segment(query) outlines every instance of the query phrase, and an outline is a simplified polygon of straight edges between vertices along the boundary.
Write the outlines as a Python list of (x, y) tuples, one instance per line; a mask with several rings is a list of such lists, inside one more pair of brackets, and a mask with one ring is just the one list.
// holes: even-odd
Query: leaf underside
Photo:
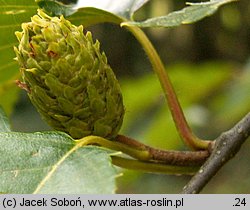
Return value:
[(210, 0), (212, 1), (197, 3), (188, 3), (188, 6), (184, 8), (181, 10), (170, 13), (167, 15), (148, 19), (144, 21), (139, 22), (133, 21), (125, 23), (122, 24), (126, 25), (135, 25), (139, 27), (175, 27), (184, 24), (190, 24), (198, 21), (206, 17), (211, 15), (216, 12), (219, 7), (223, 5), (237, 0)]

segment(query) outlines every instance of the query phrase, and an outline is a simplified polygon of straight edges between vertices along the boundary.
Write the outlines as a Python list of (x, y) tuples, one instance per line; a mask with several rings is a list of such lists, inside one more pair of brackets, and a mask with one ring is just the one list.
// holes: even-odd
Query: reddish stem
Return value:
[(172, 116), (178, 131), (180, 135), (186, 144), (193, 149), (197, 150), (204, 149), (208, 149), (211, 142), (212, 141), (208, 141), (200, 139), (193, 134), (187, 122), (179, 102), (173, 87), (164, 66), (158, 54), (152, 44), (147, 37), (143, 31), (139, 27), (129, 25), (125, 23), (122, 23), (122, 26), (126, 26), (133, 34), (136, 37), (143, 47), (149, 58), (153, 68), (158, 77), (162, 87), (167, 100), (168, 105), (170, 109)]

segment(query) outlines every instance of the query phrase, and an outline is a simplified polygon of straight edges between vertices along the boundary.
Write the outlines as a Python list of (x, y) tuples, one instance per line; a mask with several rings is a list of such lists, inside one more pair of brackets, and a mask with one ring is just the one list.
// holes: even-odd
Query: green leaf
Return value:
[(66, 5), (58, 1), (50, 0), (35, 0), (40, 8), (42, 8), (48, 13), (52, 16), (62, 15), (65, 16), (69, 16), (76, 12), (77, 11), (73, 6), (75, 5)]
[(0, 107), (0, 132), (9, 132), (11, 131), (10, 126), (8, 119), (3, 110), (1, 106)]
[(161, 16), (153, 18), (148, 19), (144, 21), (138, 22), (135, 21), (123, 23), (123, 25), (136, 25), (140, 27), (175, 27), (184, 24), (188, 24), (196, 22), (206, 17), (211, 15), (216, 12), (219, 7), (223, 5), (237, 0), (211, 0), (207, 2), (195, 3), (186, 3), (190, 6), (188, 6), (183, 9), (182, 10), (173, 12), (165, 16)]
[(114, 0), (85, 0), (83, 1), (79, 0), (76, 6), (76, 8), (91, 7), (92, 7), (109, 12), (118, 16), (124, 19), (132, 19), (134, 13), (145, 4), (150, 0), (124, 0), (120, 1)]
[(37, 193), (76, 194), (91, 193), (95, 194), (110, 193), (114, 193), (116, 172), (110, 161), (110, 156), (107, 150), (92, 146), (82, 147), (66, 134), (60, 132), (28, 133), (19, 133), (10, 132), (6, 133), (0, 133), (0, 192), (7, 193)]
[(78, 25), (81, 24), (86, 27), (92, 25), (105, 22), (114, 23), (119, 25), (120, 23), (124, 21), (122, 18), (106, 11), (95, 8), (89, 7), (85, 7), (87, 8), (81, 8), (75, 13), (67, 18), (69, 20), (73, 23)]
[(18, 43), (16, 38), (14, 34), (15, 31), (21, 30), (21, 23), (29, 21), (31, 16), (36, 13), (37, 6), (34, 1), (26, 0), (16, 0), (8, 1), (0, 0), (0, 53), (0, 103), (9, 116), (10, 112), (11, 113), (13, 105), (16, 102), (18, 90), (16, 86), (14, 81), (19, 77), (19, 72), (17, 62), (12, 59), (16, 56), (15, 55), (12, 47)]
[(92, 7), (87, 7), (83, 5), (80, 7), (81, 6), (76, 7), (75, 5), (66, 5), (61, 3), (57, 1), (49, 0), (36, 0), (40, 8), (44, 9), (46, 12), (52, 16), (55, 15), (59, 16), (60, 15), (68, 16), (68, 20), (75, 24), (81, 24), (85, 26), (86, 27), (94, 24), (108, 22), (119, 24), (124, 20), (120, 17), (107, 11)]
[[(101, 22), (106, 21), (104, 22), (109, 22), (116, 16), (118, 16), (114, 19), (132, 19), (133, 14), (146, 3), (150, 0), (125, 0), (121, 1), (113, 0), (80, 0), (75, 4), (65, 5), (59, 1), (51, 0), (36, 0), (39, 6), (44, 9), (52, 15), (60, 15), (69, 16), (76, 12), (80, 10), (84, 13), (88, 13), (92, 11), (94, 12), (94, 17), (93, 14), (89, 18), (90, 21), (93, 22), (93, 19), (97, 19), (94, 22), (98, 20)], [(104, 14), (104, 17), (100, 17)]]

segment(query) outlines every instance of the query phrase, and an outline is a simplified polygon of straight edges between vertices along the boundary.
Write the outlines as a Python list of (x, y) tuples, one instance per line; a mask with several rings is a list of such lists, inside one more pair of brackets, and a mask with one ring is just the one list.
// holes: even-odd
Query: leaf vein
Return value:
[(44, 178), (38, 185), (34, 192), (33, 193), (33, 194), (37, 194), (42, 188), (46, 183), (52, 176), (63, 162), (74, 152), (82, 146), (81, 144), (77, 144), (71, 149), (63, 156), (62, 157), (58, 162), (54, 164), (49, 172)]

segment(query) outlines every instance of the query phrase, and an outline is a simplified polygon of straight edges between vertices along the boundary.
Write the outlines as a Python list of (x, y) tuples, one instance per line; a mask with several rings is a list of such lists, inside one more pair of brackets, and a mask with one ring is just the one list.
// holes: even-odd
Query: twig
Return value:
[[(78, 147), (82, 147), (88, 145), (97, 145), (114, 150), (120, 152), (112, 154), (112, 163), (120, 167), (139, 170), (146, 172), (156, 173), (173, 174), (179, 175), (184, 174), (193, 175), (199, 168), (201, 164), (205, 161), (209, 154), (208, 151), (173, 151), (161, 150), (155, 149), (127, 137), (118, 135), (117, 139), (112, 141), (98, 136), (88, 136), (81, 139), (75, 141)], [(136, 159), (134, 159), (117, 156), (118, 155), (127, 155)]]
[(247, 139), (250, 135), (250, 111), (246, 116), (231, 129), (228, 131), (221, 134), (216, 140), (215, 146), (210, 156), (204, 164), (199, 170), (192, 178), (188, 184), (184, 187), (181, 193), (188, 194), (194, 193), (199, 193), (204, 187), (219, 170), (225, 163), (235, 156), (235, 154), (239, 151), (241, 146)]
[(121, 135), (117, 135), (115, 142), (116, 141), (123, 144), (138, 150), (147, 151), (149, 152), (150, 158), (151, 161), (155, 161), (160, 162), (166, 164), (180, 166), (201, 166), (206, 160), (209, 156), (210, 155), (209, 151), (205, 150), (199, 151), (183, 151), (167, 150), (157, 149), (144, 144), (129, 137)]

